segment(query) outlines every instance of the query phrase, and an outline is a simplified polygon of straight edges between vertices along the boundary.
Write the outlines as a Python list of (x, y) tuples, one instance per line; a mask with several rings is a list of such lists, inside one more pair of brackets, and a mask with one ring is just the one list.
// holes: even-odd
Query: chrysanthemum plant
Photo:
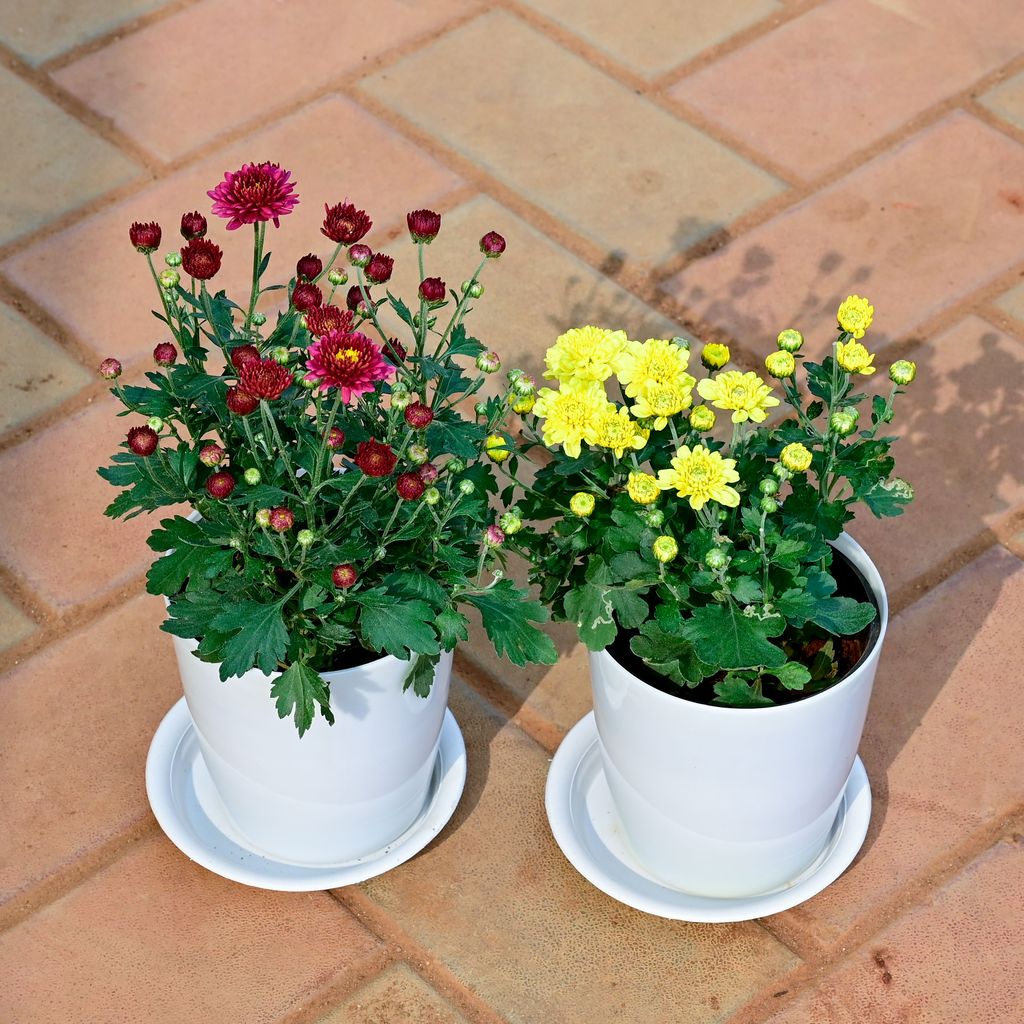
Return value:
[(858, 381), (876, 368), (861, 339), (874, 316), (868, 301), (851, 295), (838, 310), (839, 333), (831, 354), (820, 363), (803, 360), (801, 333), (784, 329), (765, 365), (781, 394), (756, 373), (726, 368), (731, 354), (722, 343), (702, 346), (703, 376), (684, 339), (629, 341), (624, 332), (590, 327), (569, 330), (546, 354), (547, 373), (559, 386), (540, 390), (526, 426), (527, 447), (544, 446), (553, 452), (523, 503), (524, 515), (555, 521), (546, 532), (526, 531), (515, 540), (555, 618), (574, 622), (588, 648), (622, 655), (654, 682), (693, 700), (743, 708), (788, 702), (821, 691), (840, 679), (863, 653), (877, 609), (866, 593), (842, 594), (831, 541), (838, 537), (861, 504), (879, 517), (898, 515), (914, 495), (908, 483), (893, 476), (892, 436), (885, 436), (896, 395), (915, 378), (915, 364), (902, 359), (890, 367), (891, 388), (887, 396), (858, 393)]
[[(498, 366), (498, 359), (466, 331), (465, 318), (481, 289), (479, 274), (506, 246), (500, 235), (490, 231), (480, 241), (481, 259), (459, 294), (423, 270), (426, 250), (440, 230), (441, 216), (425, 209), (407, 215), (421, 282), (412, 307), (386, 290), (394, 260), (363, 245), (371, 218), (347, 202), (327, 207), (321, 232), (335, 245), (325, 261), (313, 253), (301, 257), (288, 284), (268, 284), (267, 231), (299, 201), (289, 173), (271, 163), (241, 167), (209, 193), (229, 230), (253, 225), (252, 285), (239, 304), (211, 287), (224, 255), (198, 211), (181, 218), (182, 248), (165, 256), (166, 269), (153, 267), (162, 232), (156, 223), (133, 224), (129, 236), (152, 270), (166, 336), (155, 348), (147, 386), (124, 384), (117, 359), (104, 360), (100, 371), (135, 422), (103, 478), (122, 490), (105, 513), (125, 518), (167, 507), (191, 506), (199, 516), (166, 518), (148, 540), (159, 556), (148, 573), (148, 590), (169, 600), (165, 631), (198, 641), (197, 657), (219, 665), (223, 680), (257, 668), (276, 677), (271, 691), (281, 718), (291, 714), (302, 735), (318, 711), (333, 722), (324, 671), (349, 667), (384, 653), (412, 661), (406, 684), (426, 696), (438, 658), (467, 637), (467, 610), (475, 607), (497, 652), (517, 664), (556, 659), (553, 642), (535, 626), (547, 612), (492, 566), (505, 539), (490, 503), (498, 488), (487, 449), (503, 448), (507, 399), (488, 398), (476, 418), (463, 417), (458, 408)], [(287, 299), (271, 321), (259, 308), (263, 298), (283, 292)], [(388, 313), (406, 337), (393, 337), (383, 326)]]

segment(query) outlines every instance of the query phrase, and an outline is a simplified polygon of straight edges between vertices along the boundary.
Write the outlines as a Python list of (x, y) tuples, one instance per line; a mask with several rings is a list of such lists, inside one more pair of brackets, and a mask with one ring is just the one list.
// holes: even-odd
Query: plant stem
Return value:
[(260, 265), (262, 261), (265, 232), (265, 222), (257, 222), (254, 226), (254, 249), (251, 293), (244, 328), (245, 332), (249, 333), (251, 329), (253, 316), (259, 292), (259, 275)]

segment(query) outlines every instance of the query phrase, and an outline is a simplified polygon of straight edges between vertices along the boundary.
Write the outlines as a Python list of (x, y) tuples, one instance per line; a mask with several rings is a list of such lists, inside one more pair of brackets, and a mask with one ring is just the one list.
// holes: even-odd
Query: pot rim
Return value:
[(847, 557), (860, 572), (871, 591), (879, 612), (879, 629), (871, 644), (855, 668), (838, 683), (816, 694), (789, 704), (750, 708), (727, 707), (690, 701), (685, 697), (663, 692), (634, 674), (614, 658), (606, 649), (588, 652), (590, 658), (603, 657), (613, 662), (634, 687), (639, 686), (655, 700), (665, 702), (665, 707), (685, 707), (689, 713), (713, 716), (769, 716), (780, 717), (785, 714), (799, 715), (801, 708), (816, 703), (820, 703), (853, 685), (865, 669), (869, 660), (879, 652), (887, 630), (889, 616), (887, 594), (880, 573), (864, 549), (845, 531), (830, 544)]

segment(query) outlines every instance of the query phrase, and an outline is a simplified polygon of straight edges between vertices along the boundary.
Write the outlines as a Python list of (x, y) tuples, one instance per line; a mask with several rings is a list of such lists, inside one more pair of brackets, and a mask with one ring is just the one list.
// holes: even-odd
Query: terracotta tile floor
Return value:
[[(6, 159), (0, 213), (0, 464), (4, 479), (0, 550), (0, 1021), (31, 1022), (450, 1024), (856, 1023), (994, 1024), (1024, 1019), (1021, 665), (1024, 661), (1024, 118), (1024, 20), (1015, 0), (637, 0), (627, 6), (602, 0), (394, 0), (361, 8), (270, 0), (110, 0), (82, 5), (42, 0), (7, 4), (0, 21)], [(94, 364), (109, 353), (139, 368), (155, 339), (144, 270), (125, 237), (130, 219), (161, 218), (170, 243), (178, 212), (205, 203), (204, 190), (244, 159), (276, 159), (293, 169), (306, 201), (274, 240), (291, 255), (316, 247), (319, 203), (349, 196), (376, 213), (375, 242), (398, 241), (404, 210), (427, 204), (446, 214), (448, 277), (459, 276), (458, 249), (492, 226), (510, 238), (478, 323), (490, 345), (533, 369), (558, 330), (590, 318), (646, 333), (726, 337), (746, 363), (789, 317), (821, 346), (837, 299), (852, 291), (875, 298), (878, 344), (919, 361), (898, 456), (920, 499), (904, 519), (859, 530), (889, 581), (895, 616), (863, 747), (876, 798), (872, 829), (859, 860), (830, 891), (788, 914), (732, 927), (666, 923), (616, 904), (575, 875), (550, 838), (543, 815), (543, 782), (550, 753), (590, 702), (585, 659), (565, 628), (555, 631), (565, 659), (553, 669), (517, 671), (466, 645), (452, 701), (471, 751), (467, 793), (446, 837), (391, 875), (352, 889), (296, 896), (243, 889), (196, 868), (164, 839), (144, 802), (143, 761), (148, 740), (179, 685), (158, 602), (143, 594), (145, 522), (115, 530), (99, 516), (108, 495), (92, 472), (117, 430)]]

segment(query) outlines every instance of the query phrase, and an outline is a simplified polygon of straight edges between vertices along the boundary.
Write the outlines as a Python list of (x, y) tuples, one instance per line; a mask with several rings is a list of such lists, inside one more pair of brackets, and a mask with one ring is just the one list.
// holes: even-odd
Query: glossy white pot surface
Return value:
[(280, 719), (270, 692), (273, 679), (257, 670), (222, 682), (217, 667), (194, 658), (195, 641), (173, 637), (185, 695), (205, 763), (229, 818), (254, 847), (276, 859), (312, 866), (345, 863), (381, 849), (400, 836), (416, 819), (426, 804), (450, 685), (452, 654), (442, 654), (428, 698), (402, 688), (411, 663), (387, 656), (355, 668), (322, 674), (330, 685), (334, 726), (319, 716), (301, 739), (291, 717)]
[(873, 563), (856, 542), (844, 534), (834, 544), (863, 575), (880, 609), (879, 632), (872, 647), (851, 674), (830, 689), (792, 704), (753, 709), (737, 709), (699, 704), (659, 691), (630, 673), (604, 651), (589, 654), (594, 704), (604, 770), (615, 806), (636, 857), (652, 875), (677, 888), (700, 896), (736, 898), (761, 894), (790, 884), (820, 855), (827, 841), (858, 749), (888, 619), (885, 588)]

